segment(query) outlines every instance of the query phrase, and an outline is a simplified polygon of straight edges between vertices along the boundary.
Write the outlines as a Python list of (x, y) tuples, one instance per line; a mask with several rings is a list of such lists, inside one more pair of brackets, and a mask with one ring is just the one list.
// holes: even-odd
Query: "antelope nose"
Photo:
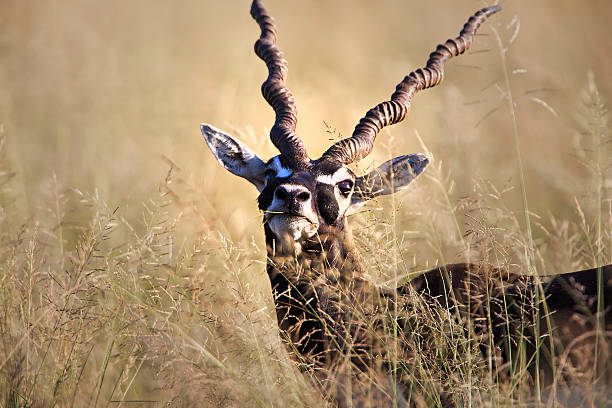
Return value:
[(275, 191), (275, 195), (277, 199), (281, 201), (290, 206), (293, 204), (300, 204), (304, 203), (310, 199), (311, 197), (310, 191), (304, 186), (290, 185), (279, 185)]

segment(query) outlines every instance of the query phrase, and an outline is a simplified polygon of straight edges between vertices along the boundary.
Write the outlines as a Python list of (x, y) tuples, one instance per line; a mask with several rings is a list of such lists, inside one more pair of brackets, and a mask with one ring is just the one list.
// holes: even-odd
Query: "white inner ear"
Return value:
[[(404, 189), (423, 171), (429, 163), (427, 156), (420, 154), (412, 154), (394, 158), (384, 163), (368, 174), (356, 179), (353, 195), (351, 201), (350, 207), (347, 211), (347, 215), (353, 214), (374, 197), (391, 194)], [(364, 189), (361, 195), (357, 189)]]
[(245, 144), (228, 134), (208, 124), (201, 124), (201, 131), (208, 146), (215, 157), (223, 167), (232, 173), (247, 180), (256, 186), (259, 191), (262, 191), (265, 185), (265, 179), (264, 175), (266, 167), (265, 163), (255, 155), (255, 153)]

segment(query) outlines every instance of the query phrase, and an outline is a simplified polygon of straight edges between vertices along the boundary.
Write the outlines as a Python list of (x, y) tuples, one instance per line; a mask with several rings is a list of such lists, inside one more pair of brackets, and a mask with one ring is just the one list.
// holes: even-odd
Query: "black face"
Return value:
[(266, 221), (276, 235), (287, 234), (297, 241), (301, 238), (309, 238), (323, 225), (340, 226), (343, 222), (347, 210), (350, 206), (355, 179), (354, 173), (341, 163), (329, 160), (318, 162), (314, 161), (300, 169), (293, 170), (284, 166), (281, 158), (277, 156), (267, 162), (265, 175), (266, 183), (258, 198), (259, 209), (264, 212)]
[[(251, 182), (261, 192), (258, 200), (259, 208), (264, 212), (266, 227), (277, 238), (297, 242), (308, 239), (319, 233), (319, 237), (344, 230), (346, 216), (354, 212), (370, 200), (379, 196), (391, 194), (407, 187), (410, 182), (425, 169), (429, 161), (426, 156), (418, 154), (400, 156), (383, 163), (371, 172), (358, 177), (347, 167), (329, 156), (313, 161), (289, 160), (285, 162), (281, 154), (265, 162), (243, 143), (213, 126), (204, 124), (201, 128), (207, 144), (220, 164), (230, 172)], [(324, 230), (320, 227), (331, 227)]]

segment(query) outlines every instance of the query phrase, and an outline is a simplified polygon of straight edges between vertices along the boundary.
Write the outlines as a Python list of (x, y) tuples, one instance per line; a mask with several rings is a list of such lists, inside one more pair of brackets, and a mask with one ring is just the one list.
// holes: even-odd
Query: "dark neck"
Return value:
[[(301, 243), (297, 243), (291, 239), (278, 239), (272, 232), (266, 224), (265, 230), (268, 264), (281, 265), (290, 265), (295, 266), (296, 262), (302, 266), (295, 271), (300, 274), (307, 273), (306, 278), (317, 278), (325, 276), (333, 281), (336, 274), (338, 279), (352, 280), (352, 278), (363, 273), (363, 269), (359, 261), (359, 257), (353, 241), (352, 235), (348, 226), (340, 228), (334, 227), (321, 227), (315, 236)], [(304, 275), (299, 277), (304, 280)], [(327, 276), (333, 272), (333, 276)]]
[(311, 355), (317, 360), (329, 357), (329, 337), (340, 337), (344, 333), (343, 320), (346, 305), (354, 301), (354, 294), (360, 292), (360, 287), (364, 285), (363, 272), (350, 230), (346, 228), (320, 228), (319, 233), (312, 239), (297, 245), (290, 240), (282, 243), (265, 224), (268, 264), (267, 268), (273, 292), (278, 320), (280, 328), (302, 356)]

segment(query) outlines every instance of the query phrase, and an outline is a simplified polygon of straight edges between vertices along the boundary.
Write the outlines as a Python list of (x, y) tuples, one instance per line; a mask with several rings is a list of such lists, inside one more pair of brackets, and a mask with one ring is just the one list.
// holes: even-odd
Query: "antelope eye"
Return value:
[(353, 182), (350, 180), (346, 180), (342, 181), (337, 184), (338, 188), (343, 195), (346, 196), (351, 192), (353, 186)]

